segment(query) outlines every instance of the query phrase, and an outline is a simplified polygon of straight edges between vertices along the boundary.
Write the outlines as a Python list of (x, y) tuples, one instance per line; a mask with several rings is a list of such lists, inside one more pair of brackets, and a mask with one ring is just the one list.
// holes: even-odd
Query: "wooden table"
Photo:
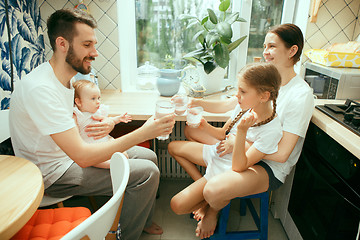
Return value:
[(28, 160), (18, 157), (6, 155), (0, 155), (0, 239), (9, 239), (22, 228), (35, 212), (39, 205), (42, 199), (44, 190), (42, 175), (37, 166)]
[[(102, 103), (109, 106), (109, 115), (112, 116), (122, 114), (126, 112), (131, 115), (133, 120), (146, 120), (155, 113), (155, 109), (156, 101), (160, 99), (166, 99), (170, 101), (171, 97), (161, 97), (158, 93), (154, 92), (121, 92), (118, 90), (101, 90), (101, 99)], [(222, 122), (226, 122), (231, 115), (231, 111), (227, 112), (229, 113), (219, 114), (204, 112), (204, 117), (207, 121)], [(218, 94), (205, 99), (212, 100), (219, 100), (227, 96), (225, 94)], [(176, 116), (176, 121), (186, 121), (186, 116)]]

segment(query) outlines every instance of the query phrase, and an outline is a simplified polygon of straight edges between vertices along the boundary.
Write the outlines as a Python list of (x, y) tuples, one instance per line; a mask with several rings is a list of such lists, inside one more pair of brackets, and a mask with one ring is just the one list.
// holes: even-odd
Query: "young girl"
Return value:
[[(77, 125), (79, 129), (80, 135), (84, 141), (89, 143), (96, 142), (105, 142), (113, 139), (110, 135), (97, 139), (88, 136), (88, 132), (85, 132), (85, 126), (98, 121), (93, 120), (92, 116), (108, 116), (108, 106), (100, 104), (100, 90), (96, 84), (90, 81), (86, 80), (79, 80), (75, 82), (74, 81), (73, 86), (75, 90), (75, 94), (74, 101), (75, 103), (73, 116)], [(131, 116), (126, 113), (115, 117), (111, 117), (115, 124), (122, 122), (126, 123), (132, 120)], [(110, 168), (110, 162), (109, 160), (102, 163), (96, 165), (93, 167), (104, 168)], [(126, 155), (127, 156), (126, 152), (122, 152)]]
[[(271, 167), (260, 160), (267, 154), (271, 154), (277, 152), (277, 146), (282, 136), (282, 130), (280, 121), (276, 114), (276, 100), (281, 82), (281, 77), (276, 67), (268, 63), (260, 63), (248, 65), (238, 74), (238, 95), (237, 93), (238, 104), (235, 109), (232, 118), (220, 129), (209, 127), (216, 135), (224, 137), (231, 135), (235, 135), (235, 139), (234, 150), (232, 154), (227, 154), (221, 157), (217, 152), (218, 143), (214, 145), (206, 145), (196, 142), (179, 141), (171, 142), (168, 148), (170, 153), (185, 169), (190, 175), (196, 181), (171, 199), (171, 206), (174, 212), (178, 214), (183, 214), (192, 212), (196, 210), (199, 215), (203, 215), (196, 231), (196, 235), (202, 238), (211, 236), (216, 226), (216, 221), (204, 224), (207, 215), (217, 215), (217, 212), (210, 208), (204, 198), (203, 191), (208, 181), (213, 178), (222, 173), (229, 174), (247, 171), (259, 171), (259, 166), (271, 176), (275, 178), (272, 172)], [(207, 166), (206, 173), (203, 177), (197, 175), (198, 172), (194, 164)], [(224, 181), (221, 186), (225, 186), (229, 183)]]

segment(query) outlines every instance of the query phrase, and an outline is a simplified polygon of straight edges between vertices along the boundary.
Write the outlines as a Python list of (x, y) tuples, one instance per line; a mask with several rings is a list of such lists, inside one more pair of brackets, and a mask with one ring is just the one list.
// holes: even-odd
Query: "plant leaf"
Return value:
[(233, 33), (231, 27), (231, 25), (229, 23), (225, 22), (221, 22), (216, 25), (216, 30), (219, 35), (224, 37), (226, 38), (230, 38), (231, 40)]
[(247, 36), (246, 35), (242, 37), (228, 45), (228, 51), (231, 52), (236, 48), (245, 40)]
[(189, 21), (189, 23), (186, 28), (187, 29), (188, 29), (198, 24), (199, 22), (198, 21), (193, 19), (194, 20)]
[(232, 43), (231, 38), (220, 37), (220, 40), (221, 42), (226, 44), (227, 45), (231, 43)]
[(198, 49), (193, 51), (189, 53), (187, 53), (186, 56), (185, 54), (183, 58), (190, 58), (196, 56), (201, 55), (206, 53), (204, 49)]
[(240, 17), (238, 17), (236, 21), (241, 22), (246, 22), (246, 20), (244, 18)]
[(196, 19), (196, 17), (188, 14), (180, 14), (178, 18), (180, 19), (178, 20), (183, 20)]
[(215, 61), (220, 67), (225, 68), (228, 66), (230, 59), (229, 52), (227, 46), (221, 43), (218, 43), (214, 48), (214, 57)]
[(213, 62), (209, 61), (204, 64), (204, 69), (205, 73), (209, 74), (216, 68), (216, 64)]
[(208, 47), (212, 46), (214, 43), (220, 40), (220, 37), (216, 32), (213, 31), (209, 32), (206, 36), (206, 42), (208, 46)]
[(223, 2), (222, 0), (219, 6), (219, 10), (223, 12), (224, 12), (229, 8), (230, 4), (230, 0), (224, 0)]
[(198, 39), (200, 43), (202, 46), (203, 48), (205, 44), (205, 40), (204, 35), (200, 34), (202, 35), (199, 35)]
[[(204, 32), (204, 30), (201, 30), (199, 31), (193, 36), (192, 41), (196, 41), (200, 35), (202, 35)], [(200, 43), (202, 43), (201, 40)]]
[(212, 9), (207, 9), (209, 16), (210, 20), (213, 24), (217, 24), (218, 22), (218, 21), (217, 17)]
[(233, 24), (239, 17), (239, 12), (236, 12), (232, 13), (226, 17), (225, 21), (230, 24)]
[(183, 59), (187, 60), (194, 63), (199, 62), (204, 65), (203, 60), (202, 62), (200, 58), (192, 57), (185, 57), (184, 55)]
[(206, 17), (202, 19), (201, 24), (202, 25), (203, 25), (208, 21), (209, 17), (207, 15)]

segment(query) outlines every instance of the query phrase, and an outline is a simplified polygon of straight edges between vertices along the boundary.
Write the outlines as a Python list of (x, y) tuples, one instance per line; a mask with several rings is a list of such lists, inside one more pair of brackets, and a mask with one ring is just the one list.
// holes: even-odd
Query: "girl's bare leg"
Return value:
[(190, 141), (198, 142), (201, 143), (211, 145), (215, 144), (220, 141), (220, 140), (211, 135), (203, 129), (201, 128), (192, 128), (186, 125), (184, 131), (185, 137)]
[(251, 167), (245, 171), (240, 173), (232, 171), (228, 171), (211, 178), (205, 186), (203, 194), (205, 200), (210, 206), (203, 219), (198, 224), (197, 232), (199, 232), (199, 237), (210, 237), (215, 229), (218, 217), (217, 213), (230, 202), (231, 199), (259, 193), (266, 191), (269, 186), (269, 181), (267, 173), (264, 168), (258, 165)]
[(168, 144), (168, 150), (171, 156), (175, 158), (177, 162), (181, 165), (194, 181), (199, 180), (202, 176), (198, 169), (195, 165), (206, 166), (206, 165), (203, 159), (203, 144), (195, 142), (185, 141), (173, 141)]
[(189, 213), (201, 207), (205, 204), (203, 193), (203, 190), (205, 185), (207, 181), (204, 177), (202, 177), (190, 185), (174, 196), (171, 200), (170, 205), (172, 209), (175, 213), (179, 215)]

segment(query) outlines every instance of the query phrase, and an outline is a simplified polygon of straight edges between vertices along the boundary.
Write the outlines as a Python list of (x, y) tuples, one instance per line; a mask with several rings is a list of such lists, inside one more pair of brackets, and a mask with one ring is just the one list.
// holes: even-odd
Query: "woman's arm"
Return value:
[(264, 158), (265, 159), (269, 160), (283, 163), (286, 162), (293, 150), (299, 138), (299, 136), (295, 134), (290, 133), (285, 131), (283, 131), (283, 136), (278, 145), (278, 150), (276, 153), (268, 155), (265, 155)]
[(192, 106), (199, 106), (203, 107), (204, 111), (212, 113), (225, 113), (235, 108), (238, 102), (237, 98), (234, 96), (230, 98), (223, 100), (208, 100), (192, 98), (189, 105)]

